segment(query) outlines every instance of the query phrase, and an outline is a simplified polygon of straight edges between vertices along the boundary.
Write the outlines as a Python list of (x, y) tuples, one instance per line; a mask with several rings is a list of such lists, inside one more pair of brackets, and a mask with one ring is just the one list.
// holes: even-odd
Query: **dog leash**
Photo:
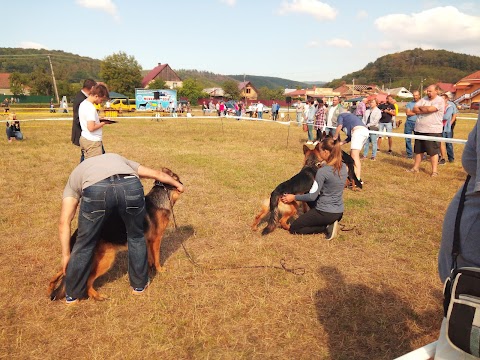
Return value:
[[(196, 262), (190, 254), (182, 241), (181, 244), (185, 254), (191, 263), (196, 267), (203, 269), (214, 271), (228, 270), (247, 269), (258, 269), (262, 268), (267, 269), (273, 269), (282, 270), (297, 276), (301, 276), (305, 274), (305, 268), (301, 267), (288, 268), (286, 265), (286, 261), (283, 257), (280, 261), (280, 266), (272, 265), (262, 265), (240, 266), (235, 266), (223, 267), (215, 268), (207, 267)], [(167, 190), (167, 195), (169, 199), (170, 205), (170, 209), (172, 216), (175, 231), (179, 229), (178, 228), (175, 216), (173, 209), (173, 204), (171, 200), (170, 193), (163, 183), (159, 183)], [(154, 183), (157, 185), (157, 182)]]

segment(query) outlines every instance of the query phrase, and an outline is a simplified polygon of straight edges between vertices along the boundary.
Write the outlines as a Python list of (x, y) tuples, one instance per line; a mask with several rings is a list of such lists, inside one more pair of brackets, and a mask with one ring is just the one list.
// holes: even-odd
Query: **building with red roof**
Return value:
[(477, 71), (461, 79), (454, 85), (455, 91), (455, 96), (454, 101), (458, 104), (471, 104), (471, 102), (476, 102), (480, 101), (480, 71)]
[(0, 94), (7, 95), (13, 95), (10, 89), (10, 83), (9, 76), (10, 78), (10, 73), (0, 73)]
[(241, 98), (248, 100), (257, 100), (258, 98), (258, 91), (253, 85), (250, 81), (239, 82), (238, 86), (239, 92), (240, 90)]
[(158, 63), (158, 66), (157, 66), (149, 72), (147, 74), (142, 81), (142, 85), (144, 88), (148, 88), (149, 84), (153, 81), (157, 79), (163, 80), (170, 89), (174, 89), (180, 87), (182, 87), (183, 83), (181, 79), (175, 72), (168, 64), (164, 64)]

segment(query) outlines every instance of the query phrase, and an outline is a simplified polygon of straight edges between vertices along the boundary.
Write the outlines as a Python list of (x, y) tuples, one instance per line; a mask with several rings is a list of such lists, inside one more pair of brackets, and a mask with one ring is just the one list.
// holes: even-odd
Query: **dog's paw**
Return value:
[(163, 273), (167, 271), (166, 267), (164, 266), (156, 266), (155, 268), (157, 273)]

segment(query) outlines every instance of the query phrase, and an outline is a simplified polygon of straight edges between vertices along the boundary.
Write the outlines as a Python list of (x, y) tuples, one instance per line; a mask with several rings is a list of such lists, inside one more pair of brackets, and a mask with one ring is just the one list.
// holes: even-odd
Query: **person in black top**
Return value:
[[(382, 116), (379, 122), (379, 130), (380, 132), (384, 131), (388, 132), (392, 132), (393, 129), (392, 118), (395, 114), (395, 108), (393, 104), (394, 98), (389, 94), (386, 99), (386, 103), (382, 103), (377, 107), (382, 111)], [(388, 143), (389, 147), (388, 154), (392, 154), (392, 147), (393, 139), (390, 137), (388, 137)], [(377, 146), (379, 150), (382, 141), (382, 137), (378, 137), (378, 144)]]

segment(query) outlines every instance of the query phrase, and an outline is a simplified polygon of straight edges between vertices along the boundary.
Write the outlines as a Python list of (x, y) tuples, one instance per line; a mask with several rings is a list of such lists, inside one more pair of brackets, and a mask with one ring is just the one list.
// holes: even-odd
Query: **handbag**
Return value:
[(370, 129), (369, 130), (375, 131), (379, 131), (379, 130), (378, 126), (372, 126), (368, 128)]
[(307, 132), (308, 131), (308, 127), (306, 123), (303, 123), (303, 131)]
[(462, 191), (455, 221), (454, 236), (452, 248), (452, 269), (450, 277), (445, 281), (444, 290), (444, 316), (446, 317), (447, 325), (446, 331), (447, 339), (451, 346), (458, 350), (462, 351), (475, 357), (480, 358), (480, 268), (472, 267), (467, 267), (457, 268), (457, 258), (460, 253), (460, 222), (464, 206), (466, 192), (468, 183), (470, 179), (470, 175), (468, 175), (464, 185)]

